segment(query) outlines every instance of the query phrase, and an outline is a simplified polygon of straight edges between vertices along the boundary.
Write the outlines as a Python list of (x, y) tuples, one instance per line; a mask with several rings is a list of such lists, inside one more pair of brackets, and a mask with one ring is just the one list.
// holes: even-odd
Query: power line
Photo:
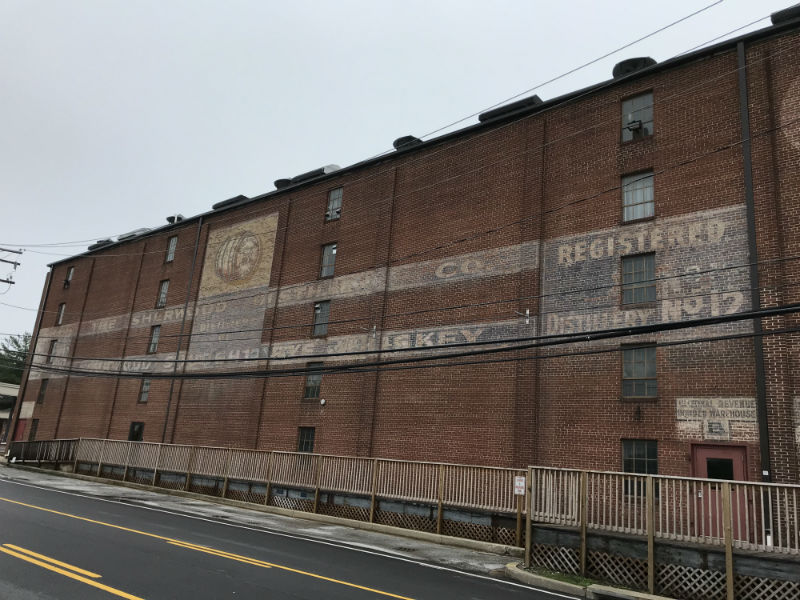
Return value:
[[(601, 330), (562, 335), (555, 334), (482, 343), (488, 345), (506, 344), (500, 347), (404, 358), (355, 363), (319, 368), (302, 367), (285, 369), (269, 369), (254, 371), (187, 373), (134, 373), (119, 371), (86, 370), (56, 367), (39, 364), (31, 366), (38, 370), (80, 376), (109, 376), (125, 378), (188, 379), (288, 376), (312, 373), (329, 373), (350, 372), (353, 368), (382, 367), (400, 364), (408, 364), (510, 352), (582, 342), (591, 342), (710, 326), (759, 318), (776, 317), (800, 312), (800, 302), (788, 305), (747, 311), (735, 314), (676, 322)], [(414, 348), (415, 353), (425, 352), (427, 348)], [(185, 361), (163, 361), (171, 363), (180, 363)], [(251, 359), (239, 359), (244, 362)]]

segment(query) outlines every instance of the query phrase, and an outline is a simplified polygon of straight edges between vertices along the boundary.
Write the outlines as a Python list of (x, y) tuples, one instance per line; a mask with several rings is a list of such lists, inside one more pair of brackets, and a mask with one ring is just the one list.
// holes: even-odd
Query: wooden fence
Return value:
[(525, 470), (456, 464), (434, 463), (300, 453), (161, 444), (98, 439), (75, 439), (25, 442), (12, 442), (8, 453), (16, 462), (60, 465), (71, 464), (75, 472), (173, 489), (189, 491), (286, 508), (384, 524), (442, 534), (519, 546), (523, 545), (524, 499), (514, 493), (515, 477), (525, 476)]
[[(600, 575), (617, 583), (683, 598), (800, 598), (800, 486), (621, 473), (530, 467), (531, 499), (526, 534), (526, 563), (592, 576)], [(576, 532), (576, 544), (537, 543), (536, 529), (546, 525)], [(783, 570), (788, 573), (788, 580), (765, 575)], [(614, 535), (618, 552), (610, 551), (608, 540)], [(677, 547), (684, 553), (685, 562), (670, 562), (679, 554)], [(657, 555), (659, 548), (664, 559), (660, 565)], [(547, 542), (547, 536), (540, 535), (538, 540)], [(723, 568), (712, 568), (716, 562)]]

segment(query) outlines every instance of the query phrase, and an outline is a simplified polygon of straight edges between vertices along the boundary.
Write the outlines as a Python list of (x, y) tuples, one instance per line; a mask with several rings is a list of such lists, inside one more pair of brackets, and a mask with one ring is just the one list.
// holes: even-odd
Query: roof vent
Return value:
[(168, 216), (166, 219), (168, 223), (173, 224), (178, 223), (184, 220), (184, 216), (183, 215), (178, 213), (178, 214)]
[(479, 115), (479, 121), (484, 122), (520, 111), (538, 106), (544, 103), (538, 95), (533, 95), (533, 96), (484, 112)]
[(289, 178), (281, 178), (274, 181), (274, 186), (275, 184), (276, 189), (280, 190), (290, 186), (292, 184), (292, 180)]
[(217, 203), (212, 206), (212, 210), (216, 210), (227, 207), (244, 202), (249, 200), (248, 196), (241, 195), (237, 196)]
[(624, 77), (657, 64), (657, 61), (650, 57), (636, 57), (619, 62), (613, 67), (612, 75), (614, 79)]
[(108, 238), (107, 239), (99, 240), (96, 243), (89, 246), (88, 249), (90, 251), (106, 246), (113, 244), (114, 242), (112, 239)]
[(123, 241), (131, 239), (139, 236), (150, 231), (150, 228), (140, 228), (123, 234), (121, 234), (117, 237), (118, 241)]
[(397, 150), (404, 150), (416, 146), (420, 145), (423, 143), (421, 139), (411, 135), (407, 135), (396, 139), (393, 143), (393, 147)]
[(800, 18), (800, 3), (795, 5), (771, 14), (770, 18), (773, 25), (781, 24)]
[(292, 184), (294, 184), (310, 180), (331, 173), (340, 169), (339, 165), (330, 164), (296, 176), (290, 179)]

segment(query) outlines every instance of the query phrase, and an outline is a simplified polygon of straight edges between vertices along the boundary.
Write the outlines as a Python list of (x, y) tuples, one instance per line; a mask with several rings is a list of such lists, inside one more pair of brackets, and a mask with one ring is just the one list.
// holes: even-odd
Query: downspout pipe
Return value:
[[(737, 57), (739, 100), (739, 110), (741, 130), (743, 165), (750, 270), (751, 310), (761, 309), (756, 230), (755, 205), (752, 174), (752, 154), (751, 147), (745, 45), (741, 40), (737, 45)], [(761, 460), (762, 481), (770, 482), (772, 478), (771, 473), (770, 441), (767, 408), (767, 397), (762, 322), (760, 318), (754, 318), (753, 323), (754, 335), (753, 339), (755, 362), (757, 419)]]
[[(190, 271), (189, 280), (187, 284), (183, 314), (173, 368), (173, 375), (170, 380), (170, 385), (162, 435), (161, 444), (166, 443), (166, 436), (175, 383), (175, 376), (177, 372), (185, 329), (188, 309), (199, 247), (199, 243), (203, 225), (203, 216), (200, 216), (198, 222), (194, 249)], [(174, 425), (173, 427), (173, 437), (174, 435)]]

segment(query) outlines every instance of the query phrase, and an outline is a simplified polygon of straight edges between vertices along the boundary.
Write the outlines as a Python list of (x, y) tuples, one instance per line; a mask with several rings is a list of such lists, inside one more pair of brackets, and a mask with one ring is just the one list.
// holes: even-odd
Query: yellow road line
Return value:
[(271, 568), (273, 567), (269, 564), (259, 560), (220, 551), (214, 549), (176, 542), (169, 542), (169, 544), (176, 546), (198, 551), (216, 556), (230, 559), (249, 564), (266, 568)]
[(89, 579), (26, 555), (9, 549), (4, 547), (0, 547), (0, 552), (13, 556), (41, 567), (60, 574), (72, 579), (102, 590), (117, 596), (130, 600), (145, 600), (141, 598), (105, 585), (91, 579)]
[[(176, 545), (187, 546), (193, 549), (203, 548), (207, 550), (213, 550), (222, 554), (228, 554), (221, 551), (207, 548), (164, 536), (154, 534), (80, 516), (0, 497), (0, 501), (6, 502), (78, 520), (148, 537), (165, 541)], [(401, 600), (415, 600), (411, 598), (371, 588), (297, 569), (272, 563), (264, 563), (257, 566), (268, 566), (278, 569), (350, 587)], [(237, 557), (248, 561), (263, 562), (247, 557)]]
[(193, 544), (177, 542), (169, 542), (170, 544), (219, 556), (268, 568), (274, 568), (291, 572), (343, 585), (402, 600), (414, 600), (410, 598), (355, 584), (336, 579), (331, 578), (300, 570), (243, 556), (216, 550), (203, 546), (198, 546)]
[(26, 554), (33, 557), (70, 570), (82, 575), (94, 578), (101, 578), (101, 575), (88, 571), (84, 570), (80, 568), (34, 552), (11, 544), (3, 544), (5, 547), (18, 552)]

